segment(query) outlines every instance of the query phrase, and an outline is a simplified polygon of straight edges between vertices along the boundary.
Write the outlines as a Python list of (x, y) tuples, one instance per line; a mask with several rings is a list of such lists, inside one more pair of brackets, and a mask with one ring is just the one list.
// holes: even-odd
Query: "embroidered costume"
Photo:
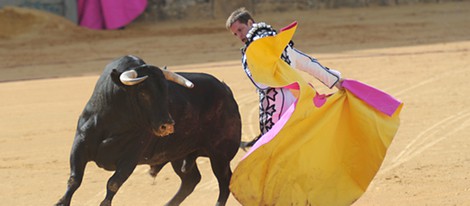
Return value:
[[(320, 95), (308, 84), (296, 70), (291, 67), (292, 63), (286, 62), (281, 56), (290, 42), (298, 25), (294, 25), (276, 35), (263, 37), (251, 42), (245, 50), (244, 60), (250, 69), (249, 77), (261, 88), (289, 89), (298, 90), (298, 95), (274, 126), (260, 138), (235, 168), (231, 180), (230, 189), (236, 199), (243, 205), (351, 205), (364, 193), (380, 167), (390, 144), (399, 127), (399, 115), (403, 104), (391, 96), (375, 88), (354, 80), (344, 80), (342, 84), (344, 90), (340, 90), (330, 96)], [(334, 85), (334, 78), (321, 78), (326, 85)], [(323, 70), (323, 74), (329, 74), (332, 70)]]
[[(259, 117), (261, 134), (264, 134), (271, 129), (274, 124), (278, 121), (288, 108), (296, 99), (288, 88), (273, 88), (254, 81), (246, 60), (246, 48), (254, 41), (261, 38), (269, 36), (275, 36), (277, 33), (271, 26), (263, 22), (259, 23), (254, 23), (247, 35), (248, 40), (244, 48), (242, 48), (242, 64), (247, 75), (256, 87), (259, 95), (259, 110), (260, 112)], [(331, 89), (340, 79), (340, 72), (328, 68), (323, 66), (315, 59), (294, 48), (294, 44), (291, 40), (285, 48), (280, 58), (293, 68), (306, 72), (318, 79), (325, 85)]]

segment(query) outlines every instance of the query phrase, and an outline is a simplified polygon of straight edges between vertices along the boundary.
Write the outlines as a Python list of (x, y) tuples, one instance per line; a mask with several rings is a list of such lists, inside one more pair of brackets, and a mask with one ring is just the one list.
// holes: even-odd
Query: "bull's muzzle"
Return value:
[(167, 123), (163, 124), (159, 127), (153, 131), (156, 136), (161, 137), (169, 135), (173, 133), (174, 131), (174, 123)]

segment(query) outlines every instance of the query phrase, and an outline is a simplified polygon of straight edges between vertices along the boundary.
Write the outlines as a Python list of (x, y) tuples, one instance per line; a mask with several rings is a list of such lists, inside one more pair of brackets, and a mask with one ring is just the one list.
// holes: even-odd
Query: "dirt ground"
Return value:
[[(470, 108), (470, 88), (467, 84), (470, 74), (470, 1), (444, 3), (346, 9), (301, 11), (297, 12), (260, 14), (256, 16), (258, 21), (267, 21), (278, 29), (295, 20), (300, 23), (294, 38), (297, 48), (315, 57), (324, 65), (341, 71), (344, 77), (362, 81), (390, 93), (406, 103), (401, 115), (401, 126), (378, 173), (366, 192), (354, 205), (470, 205)], [(241, 68), (239, 49), (241, 44), (223, 28), (226, 19), (173, 21), (165, 22), (137, 22), (120, 31), (92, 31), (81, 28), (55, 16), (27, 10), (9, 8), (0, 10), (0, 142), (0, 205), (52, 205), (64, 194), (69, 172), (69, 155), (78, 117), (89, 97), (100, 73), (108, 62), (121, 55), (134, 54), (157, 66), (168, 65), (169, 69), (176, 71), (190, 71), (211, 73), (228, 84), (233, 90), (240, 107), (243, 123), (243, 139), (248, 140), (257, 135), (257, 94)], [(115, 206), (134, 205), (163, 205), (176, 191), (180, 182), (170, 167), (166, 166), (155, 180), (147, 174), (148, 166), (139, 166), (119, 191), (113, 202)], [(105, 185), (112, 172), (104, 171), (91, 162), (87, 167), (83, 183), (72, 199), (72, 205), (99, 205), (105, 194)], [(203, 179), (183, 205), (214, 205), (218, 194), (218, 187), (207, 158), (198, 158), (198, 162)], [(335, 92), (323, 87), (312, 77), (305, 75), (323, 93)], [(244, 152), (240, 150), (232, 164), (233, 169)], [(241, 205), (231, 196), (227, 205)]]

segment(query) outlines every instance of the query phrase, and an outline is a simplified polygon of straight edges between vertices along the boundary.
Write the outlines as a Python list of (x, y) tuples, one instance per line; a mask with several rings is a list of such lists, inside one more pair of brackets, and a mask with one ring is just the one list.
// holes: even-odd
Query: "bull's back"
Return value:
[[(238, 106), (231, 90), (224, 82), (222, 82), (213, 76), (209, 74), (203, 73), (178, 73), (194, 83), (194, 88), (189, 89), (172, 83), (170, 87), (170, 91), (175, 98), (173, 100), (176, 104), (180, 105), (184, 105), (190, 103), (192, 107), (196, 107), (204, 112), (217, 112), (223, 107), (227, 113), (239, 116)], [(183, 94), (181, 96), (178, 94)]]
[(204, 148), (206, 150), (223, 150), (225, 156), (231, 159), (237, 153), (241, 138), (241, 119), (237, 103), (230, 88), (227, 85), (211, 75), (203, 73), (178, 73), (194, 83), (194, 87), (190, 89), (171, 83), (169, 89), (171, 115), (175, 121), (175, 133), (169, 138), (176, 141), (180, 140), (193, 145), (196, 147)]

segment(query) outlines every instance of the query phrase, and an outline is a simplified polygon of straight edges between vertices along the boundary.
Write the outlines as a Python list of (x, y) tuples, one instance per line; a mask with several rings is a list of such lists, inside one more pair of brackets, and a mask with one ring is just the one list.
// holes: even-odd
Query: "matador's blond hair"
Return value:
[(248, 22), (248, 20), (253, 20), (251, 21), (255, 22), (252, 16), (248, 10), (246, 8), (242, 7), (241, 7), (232, 12), (230, 16), (228, 18), (226, 22), (226, 27), (229, 31), (231, 26), (231, 25), (237, 21), (238, 21), (243, 24), (247, 24)]

